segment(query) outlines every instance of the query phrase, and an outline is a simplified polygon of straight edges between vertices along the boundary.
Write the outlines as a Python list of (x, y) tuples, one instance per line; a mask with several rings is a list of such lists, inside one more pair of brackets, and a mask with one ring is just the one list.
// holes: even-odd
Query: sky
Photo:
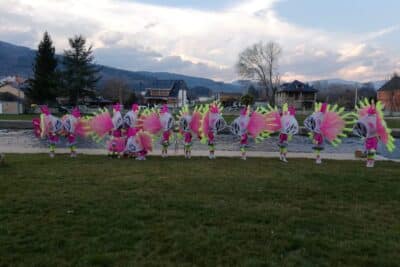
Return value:
[(336, 78), (365, 82), (385, 79), (395, 72), (400, 72), (400, 20), (396, 14), (400, 8), (400, 0), (249, 0), (245, 1), (233, 0), (85, 0), (0, 0), (0, 40), (32, 48), (36, 48), (45, 30), (49, 32), (55, 44), (57, 53), (61, 53), (68, 48), (68, 38), (82, 33), (93, 46), (97, 63), (135, 71), (165, 71), (214, 79), (228, 82), (241, 79), (234, 68), (240, 52), (255, 43), (273, 41), (281, 44), (282, 52), (278, 69), (283, 81), (298, 79), (305, 81)]

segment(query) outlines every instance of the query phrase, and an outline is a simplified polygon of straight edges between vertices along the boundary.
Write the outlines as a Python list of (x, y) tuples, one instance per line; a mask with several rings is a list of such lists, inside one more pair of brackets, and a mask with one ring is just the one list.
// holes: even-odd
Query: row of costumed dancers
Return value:
[[(46, 105), (41, 107), (41, 116), (33, 120), (35, 136), (48, 139), (50, 150), (50, 158), (55, 156), (55, 148), (61, 137), (65, 138), (71, 151), (71, 157), (76, 157), (76, 141), (77, 137), (91, 138), (98, 142), (106, 142), (110, 156), (118, 157), (125, 156), (134, 157), (138, 160), (145, 160), (148, 153), (152, 150), (154, 142), (160, 142), (162, 149), (162, 157), (167, 157), (172, 138), (179, 138), (183, 143), (185, 158), (191, 158), (193, 138), (199, 139), (202, 144), (208, 145), (210, 159), (215, 159), (216, 137), (223, 130), (228, 128), (239, 139), (241, 158), (246, 160), (246, 152), (249, 145), (249, 139), (253, 139), (258, 143), (274, 134), (279, 134), (280, 161), (287, 162), (286, 156), (289, 142), (292, 136), (298, 133), (299, 125), (295, 116), (295, 110), (286, 104), (280, 110), (276, 107), (262, 107), (252, 110), (248, 107), (244, 107), (237, 118), (228, 126), (222, 115), (223, 108), (218, 102), (197, 106), (191, 111), (187, 106), (181, 108), (175, 119), (165, 104), (160, 109), (150, 108), (140, 109), (138, 105), (134, 104), (129, 112), (123, 116), (121, 112), (122, 105), (115, 103), (111, 114), (107, 109), (101, 110), (91, 116), (81, 116), (79, 109), (74, 108), (71, 113), (60, 118), (52, 115)], [(314, 112), (304, 120), (304, 125), (309, 133), (316, 156), (316, 163), (321, 164), (321, 153), (326, 143), (336, 146), (341, 143), (341, 138), (346, 137), (348, 133), (352, 132), (363, 139), (367, 156), (366, 167), (373, 167), (378, 144), (382, 142), (390, 152), (395, 149), (393, 137), (385, 122), (383, 114), (383, 106), (380, 102), (376, 103), (364, 100), (359, 103), (356, 112), (345, 113), (344, 108), (340, 108), (336, 105), (332, 106), (325, 103), (316, 103)]]

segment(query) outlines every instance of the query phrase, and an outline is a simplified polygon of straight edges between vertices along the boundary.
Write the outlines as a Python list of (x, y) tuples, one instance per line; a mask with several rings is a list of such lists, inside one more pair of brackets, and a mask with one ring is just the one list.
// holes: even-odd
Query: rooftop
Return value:
[(184, 80), (156, 80), (150, 87), (146, 88), (146, 92), (145, 97), (177, 97), (179, 93), (180, 90), (188, 90), (188, 88)]
[(400, 90), (400, 76), (396, 75), (394, 75), (392, 79), (385, 83), (378, 91), (389, 91)]
[(278, 92), (295, 92), (310, 93), (314, 93), (318, 92), (318, 90), (308, 84), (303, 83), (297, 80), (296, 80), (291, 83), (283, 83), (277, 91)]

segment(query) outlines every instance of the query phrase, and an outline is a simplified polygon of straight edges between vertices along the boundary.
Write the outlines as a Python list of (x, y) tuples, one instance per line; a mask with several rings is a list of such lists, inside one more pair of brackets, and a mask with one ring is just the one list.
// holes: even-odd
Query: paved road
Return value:
[[(0, 151), (4, 153), (21, 154), (27, 154), (48, 153), (48, 148), (29, 148), (6, 146), (0, 146)], [(356, 158), (353, 153), (322, 153), (321, 155), (323, 159), (338, 160), (354, 160), (358, 161), (363, 159)], [(279, 158), (279, 153), (275, 152), (249, 151), (248, 154), (248, 158)], [(78, 149), (78, 154), (93, 155), (106, 155), (107, 151), (104, 149), (89, 149)], [(240, 157), (240, 152), (232, 151), (216, 151), (216, 157)], [(316, 156), (312, 153), (303, 153), (295, 152), (288, 154), (288, 158), (307, 158), (312, 159)], [(202, 150), (197, 151), (193, 151), (192, 154), (193, 157), (208, 157), (208, 151)], [(183, 157), (184, 153), (183, 150), (179, 150), (176, 152), (171, 149), (169, 156), (179, 156)], [(69, 153), (69, 150), (65, 148), (56, 149), (56, 153), (61, 154), (65, 154)], [(400, 163), (400, 160), (392, 160), (381, 156), (377, 156), (377, 160), (391, 161)], [(161, 150), (155, 150), (149, 154), (151, 155), (160, 156), (161, 154)]]

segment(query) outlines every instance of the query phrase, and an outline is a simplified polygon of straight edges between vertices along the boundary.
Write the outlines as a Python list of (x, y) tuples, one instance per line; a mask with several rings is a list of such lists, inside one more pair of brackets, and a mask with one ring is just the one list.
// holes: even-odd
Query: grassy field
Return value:
[(387, 124), (390, 128), (400, 128), (400, 118), (392, 119), (394, 118), (390, 118), (386, 120)]
[(162, 159), (154, 156), (143, 162), (128, 160), (115, 160), (99, 156), (81, 156), (76, 159), (60, 156), (51, 161), (47, 155), (8, 155), (6, 165), (0, 167), (0, 266), (193, 266), (359, 266), (398, 266), (400, 259), (400, 166), (394, 163), (380, 161), (375, 169), (366, 169), (363, 162), (327, 161), (321, 166), (315, 166), (311, 160), (295, 159), (285, 166), (274, 159), (251, 159), (246, 162), (235, 159), (218, 158), (215, 162), (199, 157), (187, 162), (177, 158)]
[(37, 114), (18, 114), (20, 115), (14, 114), (0, 114), (0, 120), (32, 120), (34, 118), (40, 116)]

